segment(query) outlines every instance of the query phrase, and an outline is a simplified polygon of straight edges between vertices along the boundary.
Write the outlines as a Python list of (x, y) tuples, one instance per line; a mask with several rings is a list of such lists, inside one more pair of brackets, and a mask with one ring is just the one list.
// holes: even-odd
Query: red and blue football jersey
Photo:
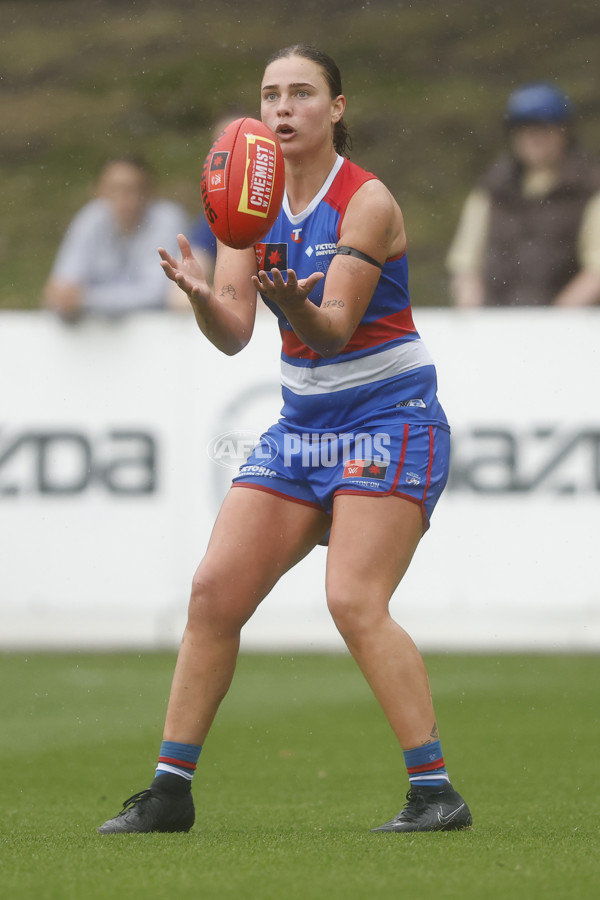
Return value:
[[(289, 429), (321, 431), (358, 427), (376, 417), (379, 422), (388, 419), (396, 425), (400, 422), (447, 427), (447, 420), (437, 397), (437, 379), (434, 364), (413, 323), (408, 286), (408, 270), (406, 254), (386, 260), (371, 301), (358, 327), (343, 350), (334, 357), (324, 358), (299, 340), (280, 308), (263, 297), (264, 301), (278, 319), (282, 338), (281, 373), (283, 399), (282, 418)], [(255, 246), (259, 269), (293, 269), (300, 280), (319, 270), (326, 274), (339, 242), (341, 225), (350, 199), (365, 182), (376, 177), (339, 155), (324, 185), (306, 209), (297, 215), (292, 215), (286, 194), (277, 220), (262, 242)], [(318, 306), (322, 303), (325, 278), (311, 291), (310, 300)]]

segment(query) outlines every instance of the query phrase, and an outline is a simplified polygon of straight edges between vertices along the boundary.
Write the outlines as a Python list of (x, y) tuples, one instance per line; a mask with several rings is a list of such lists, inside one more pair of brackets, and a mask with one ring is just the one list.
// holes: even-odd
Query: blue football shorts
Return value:
[(441, 425), (418, 425), (385, 421), (380, 426), (344, 433), (325, 432), (299, 433), (288, 429), (284, 422), (278, 422), (266, 431), (233, 480), (233, 485), (252, 487), (332, 513), (334, 497), (343, 494), (386, 496), (395, 495), (418, 504), (423, 514), (424, 531), (428, 528), (430, 518), (448, 478), (450, 447), (450, 429)]

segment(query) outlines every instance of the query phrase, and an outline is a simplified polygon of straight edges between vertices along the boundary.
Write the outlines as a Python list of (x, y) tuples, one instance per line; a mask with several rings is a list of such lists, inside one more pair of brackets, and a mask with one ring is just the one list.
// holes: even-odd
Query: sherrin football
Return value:
[(249, 248), (262, 239), (271, 228), (280, 210), (283, 198), (285, 179), (283, 155), (275, 135), (261, 121), (246, 117), (231, 122), (216, 139), (204, 163), (201, 179), (201, 192), (206, 216), (211, 229), (217, 238), (227, 246), (237, 249)]

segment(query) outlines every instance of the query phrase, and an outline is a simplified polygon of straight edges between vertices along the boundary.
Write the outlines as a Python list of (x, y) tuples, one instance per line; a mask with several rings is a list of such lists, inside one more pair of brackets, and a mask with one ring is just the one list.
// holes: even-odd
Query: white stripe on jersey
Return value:
[(393, 347), (378, 353), (371, 353), (364, 357), (313, 367), (295, 366), (281, 360), (281, 378), (282, 386), (299, 395), (313, 395), (338, 391), (356, 387), (390, 378), (420, 367), (433, 365), (433, 361), (422, 340), (416, 339)]

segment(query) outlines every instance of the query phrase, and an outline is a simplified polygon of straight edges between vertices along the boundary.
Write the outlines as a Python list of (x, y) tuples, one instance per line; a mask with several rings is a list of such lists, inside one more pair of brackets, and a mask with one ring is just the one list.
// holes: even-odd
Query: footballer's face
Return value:
[(273, 61), (265, 70), (261, 88), (261, 116), (264, 123), (276, 133), (285, 157), (291, 158), (309, 150), (313, 152), (319, 148), (333, 146), (333, 126), (343, 115), (346, 99), (341, 95), (332, 99), (328, 83), (320, 66), (311, 60), (294, 55)]

